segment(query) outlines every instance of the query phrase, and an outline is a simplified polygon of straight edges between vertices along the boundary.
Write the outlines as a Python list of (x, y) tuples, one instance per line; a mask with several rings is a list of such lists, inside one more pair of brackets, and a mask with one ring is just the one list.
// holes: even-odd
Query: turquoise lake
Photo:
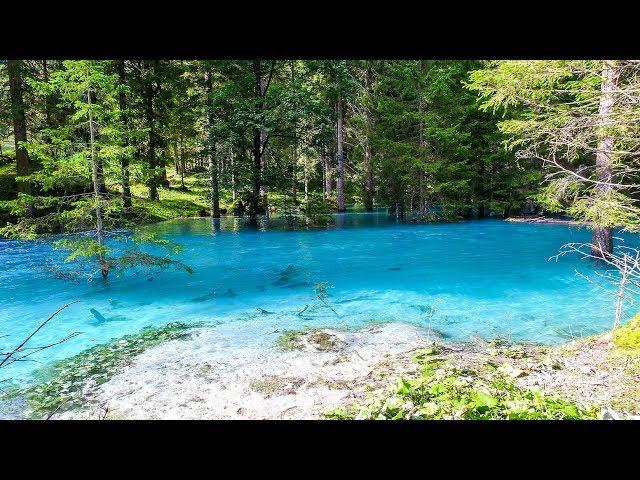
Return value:
[[(172, 322), (208, 322), (218, 328), (231, 353), (234, 346), (249, 343), (271, 348), (280, 331), (308, 326), (358, 326), (374, 321), (411, 322), (430, 327), (452, 340), (506, 336), (512, 339), (551, 343), (607, 330), (613, 323), (613, 298), (574, 273), (593, 274), (596, 266), (574, 255), (550, 261), (563, 243), (589, 241), (590, 230), (562, 225), (513, 223), (495, 219), (436, 224), (401, 223), (383, 213), (337, 215), (335, 226), (292, 231), (283, 219), (273, 219), (258, 229), (243, 228), (243, 221), (230, 217), (212, 223), (209, 218), (168, 221), (150, 228), (185, 247), (177, 257), (193, 268), (193, 273), (162, 271), (152, 278), (133, 274), (76, 282), (55, 278), (47, 264), (62, 261), (65, 253), (53, 248), (52, 241), (0, 241), (0, 350), (7, 351), (64, 304), (80, 300), (52, 320), (28, 345), (35, 346), (53, 342), (76, 331), (82, 334), (37, 355), (38, 362), (21, 362), (0, 370), (0, 378), (25, 379), (43, 363), (75, 354), (91, 346), (154, 325)], [(318, 300), (317, 285), (322, 284), (328, 296), (324, 302)], [(624, 235), (625, 244), (639, 243), (636, 235)]]

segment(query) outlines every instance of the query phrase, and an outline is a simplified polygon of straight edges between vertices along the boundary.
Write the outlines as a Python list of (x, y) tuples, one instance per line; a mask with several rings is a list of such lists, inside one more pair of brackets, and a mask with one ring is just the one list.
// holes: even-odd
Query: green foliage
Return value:
[(593, 419), (597, 417), (596, 409), (585, 410), (570, 402), (544, 395), (536, 390), (526, 390), (516, 387), (506, 370), (488, 364), (475, 370), (459, 369), (438, 358), (437, 351), (428, 350), (418, 353), (414, 358), (420, 365), (420, 372), (415, 377), (399, 379), (396, 384), (389, 387), (381, 393), (371, 396), (360, 405), (329, 410), (325, 415), (329, 418), (340, 419), (542, 419)]
[(167, 341), (187, 339), (190, 335), (188, 331), (199, 325), (174, 322), (161, 327), (147, 327), (135, 334), (127, 335), (104, 344), (97, 345), (70, 358), (54, 362), (38, 370), (34, 375), (41, 381), (33, 386), (13, 391), (11, 396), (23, 396), (27, 399), (30, 410), (30, 415), (34, 418), (42, 418), (57, 411), (61, 412), (84, 406), (87, 400), (84, 389), (91, 388), (106, 382), (123, 367), (131, 362), (133, 358), (145, 350)]
[[(640, 208), (636, 191), (638, 165), (637, 146), (640, 115), (636, 107), (638, 90), (638, 62), (623, 60), (610, 61), (602, 60), (491, 61), (483, 68), (472, 72), (466, 87), (478, 93), (482, 111), (503, 112), (503, 118), (498, 124), (499, 130), (505, 135), (504, 146), (520, 159), (528, 158), (535, 159), (548, 170), (547, 185), (537, 198), (551, 211), (564, 213), (602, 227), (621, 227), (636, 231), (640, 226)], [(605, 78), (617, 85), (603, 88)], [(599, 151), (604, 159), (600, 165), (595, 162)]]
[(618, 328), (613, 331), (613, 342), (619, 351), (629, 354), (640, 355), (640, 314), (636, 314), (627, 324)]

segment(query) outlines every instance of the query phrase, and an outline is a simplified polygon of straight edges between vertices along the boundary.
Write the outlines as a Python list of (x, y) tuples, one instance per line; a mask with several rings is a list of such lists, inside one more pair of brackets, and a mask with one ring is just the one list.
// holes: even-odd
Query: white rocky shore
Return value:
[[(272, 348), (236, 348), (231, 355), (219, 346), (214, 328), (195, 329), (192, 339), (169, 342), (143, 352), (121, 372), (102, 385), (92, 390), (87, 409), (58, 413), (52, 418), (63, 419), (105, 418), (110, 419), (319, 419), (325, 411), (334, 406), (343, 405), (364, 394), (384, 359), (430, 345), (434, 340), (426, 329), (402, 323), (389, 323), (351, 332), (328, 329), (310, 332), (298, 338), (298, 348), (286, 351), (274, 344)], [(394, 362), (394, 372), (401, 374), (416, 369), (408, 357), (406, 362)]]
[[(412, 376), (420, 367), (413, 359), (414, 351), (438, 343), (438, 357), (473, 371), (489, 363), (503, 365), (522, 388), (538, 388), (547, 393), (571, 400), (584, 407), (602, 406), (602, 418), (636, 418), (638, 407), (637, 397), (640, 375), (637, 362), (612, 354), (611, 334), (581, 339), (559, 346), (523, 345), (498, 345), (480, 340), (464, 343), (451, 343), (438, 338), (429, 330), (404, 323), (386, 323), (352, 331), (325, 328), (291, 333), (266, 347), (264, 343), (230, 348), (217, 328), (195, 328), (190, 339), (170, 341), (145, 351), (102, 385), (88, 385), (84, 394), (85, 408), (55, 413), (55, 419), (317, 419), (330, 409), (358, 403), (371, 393), (380, 392), (401, 376)], [(628, 412), (618, 416), (611, 406)]]

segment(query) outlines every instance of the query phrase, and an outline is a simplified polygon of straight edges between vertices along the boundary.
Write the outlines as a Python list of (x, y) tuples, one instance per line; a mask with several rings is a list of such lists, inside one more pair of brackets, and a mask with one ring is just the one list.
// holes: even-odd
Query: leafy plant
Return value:
[(570, 402), (545, 395), (536, 390), (518, 388), (510, 377), (505, 371), (488, 364), (474, 371), (457, 368), (434, 356), (436, 350), (425, 350), (417, 353), (414, 358), (421, 365), (420, 372), (413, 378), (402, 378), (382, 392), (371, 396), (362, 403), (344, 408), (335, 408), (326, 412), (325, 417), (337, 419), (594, 419), (597, 415), (595, 408), (584, 409)]

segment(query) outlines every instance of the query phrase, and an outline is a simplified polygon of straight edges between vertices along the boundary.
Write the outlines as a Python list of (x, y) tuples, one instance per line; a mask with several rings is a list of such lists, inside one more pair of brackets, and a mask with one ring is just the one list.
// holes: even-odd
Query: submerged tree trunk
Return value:
[[(31, 171), (31, 164), (28, 152), (22, 143), (27, 141), (27, 133), (25, 111), (25, 107), (23, 99), (23, 61), (19, 60), (7, 60), (7, 68), (9, 80), (9, 88), (15, 148), (16, 168), (16, 173), (18, 177), (30, 175)], [(17, 192), (29, 195), (32, 193), (31, 183), (23, 180), (17, 180)], [(33, 216), (34, 212), (33, 205), (29, 202), (27, 206), (26, 216)]]
[[(103, 249), (104, 245), (103, 212), (103, 193), (100, 186), (104, 184), (102, 176), (102, 163), (96, 153), (95, 144), (95, 129), (93, 117), (93, 111), (89, 107), (88, 112), (90, 140), (90, 154), (92, 174), (92, 181), (94, 189), (94, 195), (96, 219), (96, 227), (97, 239), (99, 247), (97, 256), (101, 269), (102, 278), (107, 278), (109, 271), (109, 264), (105, 257)], [(87, 104), (92, 105), (91, 89), (87, 88)]]
[(339, 212), (345, 212), (344, 178), (344, 147), (343, 102), (342, 96), (340, 94), (337, 101), (337, 171), (336, 186), (338, 209)]
[[(599, 119), (603, 129), (607, 126), (615, 104), (615, 97), (614, 92), (618, 85), (620, 74), (620, 67), (617, 61), (608, 60), (603, 63), (601, 91), (602, 95), (599, 105)], [(595, 188), (598, 196), (602, 197), (607, 195), (611, 192), (612, 172), (612, 155), (614, 147), (614, 137), (601, 132), (598, 142), (598, 149), (596, 155), (596, 172), (598, 183)], [(592, 231), (592, 255), (600, 257), (604, 257), (613, 253), (613, 228), (597, 226)]]
[(217, 166), (214, 126), (215, 122), (213, 110), (212, 95), (213, 95), (212, 74), (208, 70), (205, 75), (206, 90), (207, 96), (207, 126), (208, 130), (207, 143), (207, 147), (209, 159), (210, 189), (211, 198), (210, 205), (210, 214), (212, 218), (220, 218), (219, 197), (218, 172)]
[[(123, 154), (121, 157), (121, 182), (124, 207), (127, 211), (131, 209), (130, 171), (130, 162), (128, 154)], [(120, 90), (118, 99), (121, 118), (125, 133), (128, 131), (128, 120), (126, 115), (127, 105), (125, 92)], [(121, 87), (126, 84), (125, 60), (117, 60), (117, 66), (119, 82)]]

